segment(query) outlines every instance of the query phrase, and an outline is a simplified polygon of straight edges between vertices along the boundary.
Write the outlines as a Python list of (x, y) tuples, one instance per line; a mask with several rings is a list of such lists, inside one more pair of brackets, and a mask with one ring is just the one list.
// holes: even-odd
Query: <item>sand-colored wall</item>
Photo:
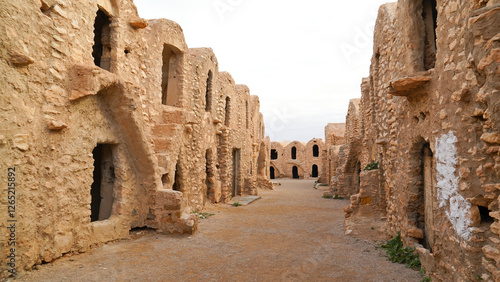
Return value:
[[(2, 253), (5, 258), (1, 268), (4, 277), (12, 269), (19, 271), (43, 262), (48, 262), (68, 252), (84, 252), (96, 244), (128, 237), (129, 229), (137, 227), (151, 227), (161, 232), (192, 233), (197, 229), (197, 216), (191, 212), (201, 211), (207, 201), (226, 202), (234, 195), (258, 193), (259, 187), (269, 188), (269, 175), (263, 167), (269, 164), (270, 141), (264, 137), (263, 118), (259, 111), (258, 97), (252, 96), (246, 86), (236, 84), (228, 73), (219, 72), (217, 60), (210, 48), (189, 49), (185, 42), (181, 27), (172, 21), (163, 19), (147, 21), (139, 18), (133, 2), (128, 0), (45, 1), (18, 1), (4, 2), (0, 11), (1, 30), (0, 69), (1, 82), (0, 111), (0, 166), (7, 174), (10, 167), (16, 176), (0, 178), (4, 196), (1, 201)], [(91, 222), (91, 185), (101, 180), (108, 189), (101, 207), (111, 210), (109, 218)], [(99, 8), (110, 20), (109, 29), (103, 28), (101, 67), (95, 65), (93, 53), (94, 37), (94, 22)], [(162, 104), (164, 73), (164, 45), (175, 54), (175, 67), (170, 67), (168, 85), (168, 105)], [(233, 179), (233, 151), (240, 151), (239, 165)], [(102, 163), (95, 162), (98, 144), (106, 148)], [(7, 201), (9, 182), (15, 188), (15, 203)], [(15, 265), (10, 265), (13, 246), (8, 244), (15, 233)], [(16, 228), (14, 234), (5, 227), (14, 223)], [(226, 111), (226, 97), (230, 97), (230, 111)], [(7, 213), (8, 205), (15, 205), (15, 212)], [(97, 167), (102, 167), (102, 176), (96, 176)], [(209, 70), (212, 76), (209, 88), (207, 84)]]

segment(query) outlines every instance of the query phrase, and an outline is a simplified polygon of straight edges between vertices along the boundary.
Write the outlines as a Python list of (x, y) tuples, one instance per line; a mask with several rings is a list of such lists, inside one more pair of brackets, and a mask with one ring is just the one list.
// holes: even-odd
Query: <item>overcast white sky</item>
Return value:
[(380, 0), (337, 1), (329, 0), (169, 0), (134, 0), (141, 17), (149, 19), (158, 18), (167, 18), (180, 24), (183, 29), (188, 47), (212, 47), (219, 63), (219, 70), (230, 72), (237, 84), (246, 84), (250, 89), (252, 95), (258, 95), (261, 103), (261, 111), (264, 115), (267, 135), (274, 141), (295, 140), (306, 142), (313, 138), (324, 138), (324, 128), (327, 123), (336, 122), (344, 122), (349, 100), (360, 97), (360, 89), (361, 79), (369, 75), (369, 66), (372, 53), (373, 30), (379, 6), (390, 1)]

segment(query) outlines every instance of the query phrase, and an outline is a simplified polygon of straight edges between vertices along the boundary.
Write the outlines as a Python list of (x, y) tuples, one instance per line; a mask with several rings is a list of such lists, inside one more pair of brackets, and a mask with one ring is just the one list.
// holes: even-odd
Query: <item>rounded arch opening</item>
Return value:
[(311, 166), (313, 167), (312, 168), (311, 177), (315, 178), (319, 176), (318, 166), (315, 164)]
[(312, 149), (313, 153), (313, 157), (319, 157), (319, 147), (318, 145), (314, 145)]

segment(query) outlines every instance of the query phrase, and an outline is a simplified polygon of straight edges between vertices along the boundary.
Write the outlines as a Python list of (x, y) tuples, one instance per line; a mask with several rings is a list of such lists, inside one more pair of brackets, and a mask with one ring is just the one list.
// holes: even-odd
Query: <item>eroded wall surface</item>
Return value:
[(319, 182), (327, 184), (331, 187), (333, 186), (332, 180), (336, 177), (336, 170), (338, 166), (338, 153), (339, 149), (338, 147), (344, 144), (345, 137), (346, 123), (330, 123), (325, 126), (325, 144), (323, 156), (323, 161), (324, 173), (321, 178)]
[[(357, 115), (348, 116), (347, 124), (359, 124), (360, 138), (348, 139), (335, 155), (339, 165), (359, 162), (362, 168), (378, 161), (378, 170), (360, 173), (360, 192), (351, 197), (351, 207), (346, 211), (349, 216), (356, 216), (359, 206), (373, 205), (373, 212), (380, 211), (380, 218), (386, 219), (387, 230), (392, 236), (400, 231), (407, 245), (416, 244), (424, 267), (437, 281), (472, 281), (479, 278), (488, 281), (500, 281), (500, 224), (499, 220), (500, 172), (500, 131), (499, 116), (500, 62), (499, 57), (500, 1), (423, 1), (401, 0), (396, 3), (384, 5), (380, 8), (375, 30), (374, 48), (369, 77), (362, 81), (362, 95)], [(341, 178), (348, 179), (350, 174), (346, 172), (338, 176), (336, 189), (341, 192)], [(380, 184), (367, 186), (363, 179), (368, 179), (372, 182), (378, 178)], [(356, 136), (355, 131), (348, 128), (345, 136)], [(361, 199), (372, 196), (371, 201)], [(351, 192), (356, 185), (350, 185)], [(379, 193), (372, 193), (379, 188)]]
[[(193, 233), (197, 227), (197, 217), (193, 212), (202, 210), (206, 202), (226, 202), (235, 195), (257, 194), (260, 186), (270, 186), (268, 173), (270, 141), (264, 138), (263, 118), (259, 111), (259, 97), (251, 96), (246, 86), (236, 84), (228, 73), (219, 72), (217, 60), (211, 49), (189, 49), (185, 42), (181, 27), (172, 21), (161, 19), (148, 21), (139, 18), (133, 2), (127, 0), (43, 1), (4, 1), (0, 10), (1, 31), (0, 66), (1, 83), (0, 111), (0, 166), (7, 176), (9, 169), (15, 173), (0, 180), (5, 197), (1, 199), (2, 256), (2, 276), (54, 259), (68, 252), (84, 252), (96, 244), (128, 237), (129, 230), (136, 227), (150, 227), (166, 233)], [(15, 232), (6, 228), (15, 224)], [(7, 199), (9, 191), (16, 197)], [(15, 237), (15, 246), (8, 240)]]

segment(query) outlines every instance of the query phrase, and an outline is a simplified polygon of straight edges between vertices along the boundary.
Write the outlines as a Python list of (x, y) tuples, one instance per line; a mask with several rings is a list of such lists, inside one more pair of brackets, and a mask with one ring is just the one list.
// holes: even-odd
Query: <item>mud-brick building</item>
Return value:
[[(128, 237), (129, 230), (139, 227), (154, 228), (159, 232), (193, 233), (197, 227), (197, 217), (193, 212), (202, 210), (206, 202), (225, 202), (237, 195), (257, 193), (259, 187), (270, 186), (268, 173), (270, 141), (264, 138), (263, 118), (259, 111), (259, 98), (251, 95), (246, 86), (236, 84), (228, 73), (219, 72), (217, 60), (211, 49), (188, 49), (181, 27), (172, 21), (163, 19), (146, 21), (140, 18), (131, 0), (90, 0), (86, 1), (38, 0), (34, 1), (3, 1), (0, 10), (0, 92), (0, 166), (5, 176), (9, 167), (16, 172), (9, 183), (15, 183), (15, 201), (7, 202), (8, 178), (3, 176), (0, 181), (4, 196), (0, 201), (4, 212), (0, 213), (2, 268), (3, 275), (13, 267), (18, 271), (43, 262), (48, 262), (68, 252), (83, 252), (96, 244)], [(12, 247), (6, 242), (13, 236), (6, 228), (8, 217), (16, 222), (15, 266), (7, 266)], [(15, 204), (15, 211), (7, 215), (8, 206)]]
[(350, 107), (345, 136), (359, 136), (353, 139), (346, 139), (350, 154), (337, 152), (338, 163), (350, 166), (359, 163), (361, 170), (354, 166), (355, 179), (359, 179), (359, 194), (356, 181), (344, 190), (342, 180), (350, 178), (350, 171), (341, 171), (332, 191), (351, 195), (351, 206), (346, 209), (348, 221), (361, 215), (360, 209), (386, 221), (387, 231), (394, 236), (399, 230), (407, 245), (416, 245), (424, 268), (437, 281), (500, 281), (500, 110), (500, 1), (466, 1), (400, 0), (396, 3), (383, 5), (380, 9), (375, 29), (374, 49), (369, 76), (362, 82), (362, 96), (357, 109)]
[(324, 162), (323, 155), (325, 154), (324, 149), (325, 146), (323, 140), (319, 138), (314, 138), (306, 144), (299, 141), (295, 141), (287, 143), (275, 142), (271, 142), (270, 165), (269, 169), (271, 179), (278, 178), (313, 179), (321, 178), (323, 174)]
[(327, 184), (331, 187), (333, 187), (332, 181), (337, 181), (337, 168), (339, 167), (338, 158), (340, 147), (345, 144), (345, 137), (346, 123), (329, 123), (325, 128), (325, 143), (324, 152), (322, 157), (323, 161), (324, 172), (322, 176), (319, 181), (321, 183)]

